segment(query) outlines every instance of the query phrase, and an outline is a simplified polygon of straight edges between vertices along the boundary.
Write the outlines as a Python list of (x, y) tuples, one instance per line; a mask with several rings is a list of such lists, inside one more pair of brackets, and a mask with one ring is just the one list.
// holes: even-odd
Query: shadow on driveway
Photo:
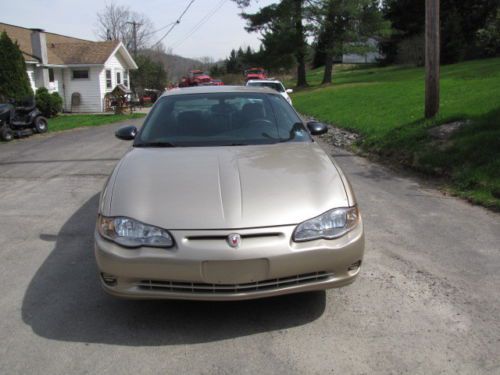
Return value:
[(22, 319), (40, 336), (54, 340), (139, 346), (185, 344), (209, 342), (298, 326), (314, 321), (323, 314), (325, 307), (325, 291), (252, 301), (230, 302), (150, 301), (132, 301), (115, 299), (106, 295), (100, 288), (97, 269), (93, 254), (93, 235), (98, 204), (97, 194), (75, 212), (63, 226), (58, 235), (40, 234), (41, 240), (55, 241), (55, 248), (39, 269), (31, 281), (24, 298), (22, 308)]

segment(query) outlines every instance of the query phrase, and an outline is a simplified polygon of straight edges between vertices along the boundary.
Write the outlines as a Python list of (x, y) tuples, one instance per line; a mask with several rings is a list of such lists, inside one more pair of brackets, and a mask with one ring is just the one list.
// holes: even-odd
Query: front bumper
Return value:
[[(352, 283), (358, 275), (364, 251), (364, 238), (363, 226), (361, 222), (354, 230), (339, 239), (331, 240), (320, 240), (298, 243), (290, 241), (295, 225), (271, 228), (257, 228), (234, 231), (223, 230), (209, 231), (171, 231), (177, 245), (171, 249), (149, 248), (127, 249), (105, 239), (95, 232), (95, 254), (104, 290), (113, 296), (129, 298), (163, 298), (201, 300), (242, 300), (339, 287)], [(226, 241), (227, 235), (237, 231), (243, 239), (239, 248), (231, 248)]]

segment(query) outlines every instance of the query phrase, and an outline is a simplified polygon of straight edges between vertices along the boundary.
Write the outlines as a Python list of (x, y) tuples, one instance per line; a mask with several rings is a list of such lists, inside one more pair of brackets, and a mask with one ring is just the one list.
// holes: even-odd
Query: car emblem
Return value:
[(235, 233), (228, 235), (228, 243), (230, 247), (236, 248), (240, 246), (241, 242), (241, 236), (238, 234), (233, 234)]

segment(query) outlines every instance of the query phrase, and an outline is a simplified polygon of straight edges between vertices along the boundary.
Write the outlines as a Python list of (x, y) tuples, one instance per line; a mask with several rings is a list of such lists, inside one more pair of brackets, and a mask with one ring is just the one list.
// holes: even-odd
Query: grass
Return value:
[(66, 130), (83, 127), (87, 127), (103, 125), (118, 122), (134, 119), (141, 118), (146, 115), (138, 112), (133, 114), (122, 114), (118, 115), (112, 114), (76, 114), (60, 115), (54, 118), (49, 119), (49, 132), (54, 132)]
[[(423, 118), (424, 106), (424, 70), (420, 68), (388, 67), (383, 68), (371, 67), (357, 69), (337, 70), (334, 75), (334, 85), (320, 86), (322, 70), (312, 71), (309, 75), (310, 88), (296, 92), (293, 98), (294, 104), (299, 111), (323, 121), (358, 132), (364, 137), (359, 146), (364, 150), (381, 155), (423, 172), (447, 177), (451, 191), (474, 202), (496, 209), (500, 209), (500, 58), (474, 61), (442, 67), (441, 88), (441, 108), (439, 116), (435, 120), (427, 121)], [(452, 136), (448, 141), (440, 142), (430, 136), (428, 128), (459, 120), (469, 120), (470, 124)]]

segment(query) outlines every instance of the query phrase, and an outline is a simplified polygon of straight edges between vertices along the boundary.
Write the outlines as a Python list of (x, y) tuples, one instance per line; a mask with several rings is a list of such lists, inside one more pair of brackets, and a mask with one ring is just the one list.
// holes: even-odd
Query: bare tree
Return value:
[(215, 64), (215, 62), (213, 58), (209, 56), (205, 56), (195, 59), (201, 62), (200, 63), (199, 68), (204, 71), (209, 71), (211, 67)]
[(136, 37), (137, 49), (145, 49), (150, 43), (153, 30), (153, 24), (146, 15), (133, 11), (128, 7), (112, 3), (106, 6), (102, 11), (97, 13), (97, 22), (98, 28), (96, 32), (97, 37), (103, 40), (120, 40), (130, 51), (134, 51), (134, 38), (133, 21), (136, 25)]

